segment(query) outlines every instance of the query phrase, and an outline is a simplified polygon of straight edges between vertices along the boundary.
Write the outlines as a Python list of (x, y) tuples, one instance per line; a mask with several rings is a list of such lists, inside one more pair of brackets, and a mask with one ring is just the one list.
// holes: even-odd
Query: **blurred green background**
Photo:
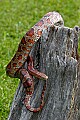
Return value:
[(22, 37), (34, 24), (40, 20), (40, 18), (44, 16), (44, 14), (45, 14), (50, 11), (55, 11), (59, 12), (62, 16), (64, 20), (65, 24), (65, 26), (72, 27), (73, 27), (76, 25), (80, 26), (80, 0), (0, 0), (0, 120), (6, 120), (8, 116), (10, 109), (11, 104), (16, 90), (19, 83), (19, 81), (18, 79), (10, 78), (7, 76), (6, 75), (5, 68), (8, 63), (11, 59), (15, 53), (15, 52)]

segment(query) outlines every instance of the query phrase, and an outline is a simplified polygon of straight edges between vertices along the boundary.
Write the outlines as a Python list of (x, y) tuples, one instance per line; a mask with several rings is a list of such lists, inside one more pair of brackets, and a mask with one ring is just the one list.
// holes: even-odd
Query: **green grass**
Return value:
[(50, 11), (58, 11), (62, 16), (65, 22), (65, 26), (74, 27), (75, 25), (79, 25), (80, 27), (80, 0), (0, 0), (0, 120), (6, 120), (8, 116), (11, 104), (17, 87), (19, 83), (19, 81), (18, 79), (10, 78), (7, 76), (6, 77), (5, 68), (6, 66), (11, 59), (17, 49), (19, 41), (26, 32), (28, 30), (45, 14)]

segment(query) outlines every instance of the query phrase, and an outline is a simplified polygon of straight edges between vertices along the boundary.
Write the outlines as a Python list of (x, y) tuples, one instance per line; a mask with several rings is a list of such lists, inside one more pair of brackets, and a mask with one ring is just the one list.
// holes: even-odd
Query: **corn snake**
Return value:
[[(47, 80), (48, 78), (44, 73), (40, 73), (40, 72), (34, 69), (33, 62), (32, 58), (29, 55), (30, 51), (35, 43), (41, 36), (43, 31), (49, 27), (50, 26), (59, 25), (63, 25), (64, 23), (62, 18), (60, 14), (56, 12), (50, 12), (45, 15), (44, 15), (42, 19), (31, 28), (23, 37), (19, 45), (18, 49), (16, 53), (12, 59), (9, 63), (6, 68), (6, 73), (11, 77), (15, 77), (21, 79), (25, 88), (27, 89), (26, 96), (24, 102), (25, 105), (27, 109), (33, 112), (37, 112), (41, 110), (43, 108), (44, 104), (44, 93), (46, 88), (46, 84), (47, 84), (45, 81), (45, 85), (44, 85), (41, 97), (41, 103), (39, 107), (37, 108), (35, 108), (31, 107), (30, 102), (30, 100), (34, 91), (34, 83), (33, 76), (37, 77), (38, 78)], [(28, 63), (27, 70), (23, 68), (23, 66), (26, 61), (26, 59)]]

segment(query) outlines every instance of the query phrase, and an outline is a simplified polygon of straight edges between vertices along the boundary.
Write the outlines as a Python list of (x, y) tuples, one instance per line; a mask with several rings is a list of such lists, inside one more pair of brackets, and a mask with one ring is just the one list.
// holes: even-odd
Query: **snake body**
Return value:
[(40, 107), (36, 108), (32, 108), (30, 105), (30, 100), (32, 96), (34, 89), (34, 85), (33, 76), (35, 76), (39, 78), (42, 78), (47, 79), (46, 75), (42, 73), (41, 73), (34, 69), (32, 61), (28, 62), (28, 72), (27, 70), (23, 68), (23, 66), (26, 61), (33, 46), (37, 40), (41, 37), (43, 30), (47, 29), (50, 25), (50, 27), (56, 25), (61, 25), (63, 24), (63, 20), (60, 14), (56, 12), (50, 12), (45, 15), (44, 15), (42, 19), (31, 28), (23, 37), (20, 43), (17, 51), (16, 52), (16, 53), (12, 59), (9, 63), (6, 68), (6, 73), (11, 77), (16, 77), (21, 79), (22, 77), (24, 85), (26, 82), (27, 87), (27, 91), (26, 95), (27, 94), (25, 99), (24, 102), (28, 110), (29, 109), (31, 111), (36, 112), (42, 109), (42, 108), (44, 104), (44, 100), (43, 102), (44, 96), (44, 92), (46, 88), (46, 83), (44, 86), (42, 93), (41, 99), (41, 103)]

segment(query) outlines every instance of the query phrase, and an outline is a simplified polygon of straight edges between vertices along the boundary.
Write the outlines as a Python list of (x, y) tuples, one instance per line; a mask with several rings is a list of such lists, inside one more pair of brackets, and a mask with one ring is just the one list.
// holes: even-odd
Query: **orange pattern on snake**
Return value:
[(34, 69), (32, 64), (32, 60), (30, 60), (30, 63), (28, 65), (28, 70), (24, 69), (23, 66), (23, 65), (26, 61), (30, 52), (30, 51), (35, 43), (41, 36), (43, 31), (49, 27), (50, 26), (59, 25), (63, 25), (63, 23), (64, 23), (62, 18), (60, 14), (56, 12), (50, 12), (48, 13), (37, 23), (28, 31), (22, 39), (19, 45), (18, 49), (16, 53), (12, 59), (9, 63), (6, 68), (6, 73), (11, 77), (23, 78), (23, 83), (24, 85), (26, 80), (27, 90), (27, 94), (24, 102), (28, 110), (29, 109), (31, 111), (36, 112), (42, 109), (42, 108), (44, 104), (44, 100), (43, 102), (44, 96), (44, 92), (46, 88), (46, 82), (45, 84), (42, 92), (41, 103), (40, 107), (36, 108), (32, 108), (30, 105), (30, 100), (32, 96), (34, 89), (34, 84), (32, 76), (36, 76), (36, 77), (41, 79), (44, 78), (42, 79), (47, 79), (47, 76), (45, 74), (41, 73)]

